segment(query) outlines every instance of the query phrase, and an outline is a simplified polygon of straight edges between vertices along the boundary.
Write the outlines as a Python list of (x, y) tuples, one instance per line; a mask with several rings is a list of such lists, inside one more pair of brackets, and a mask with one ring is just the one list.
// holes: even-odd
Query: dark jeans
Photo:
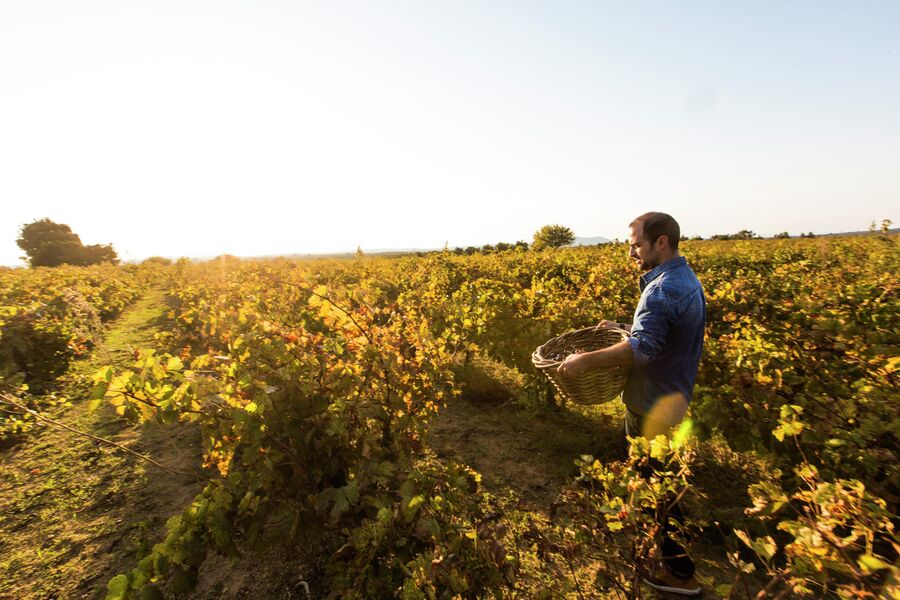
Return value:
[[(695, 564), (687, 554), (685, 549), (673, 539), (670, 534), (677, 528), (668, 522), (668, 516), (680, 524), (684, 524), (684, 516), (679, 502), (673, 503), (674, 497), (665, 499), (664, 504), (657, 508), (657, 520), (663, 520), (664, 507), (669, 507), (668, 513), (662, 525), (663, 534), (661, 548), (663, 562), (669, 571), (678, 578), (687, 579), (695, 574)], [(628, 456), (629, 443), (627, 437), (635, 437), (640, 436), (652, 439), (659, 434), (668, 435), (670, 428), (663, 423), (649, 419), (626, 408), (626, 414), (623, 424), (621, 440), (623, 455)], [(663, 466), (655, 459), (651, 459), (649, 468), (641, 473), (645, 478), (650, 476), (653, 469), (659, 469)]]

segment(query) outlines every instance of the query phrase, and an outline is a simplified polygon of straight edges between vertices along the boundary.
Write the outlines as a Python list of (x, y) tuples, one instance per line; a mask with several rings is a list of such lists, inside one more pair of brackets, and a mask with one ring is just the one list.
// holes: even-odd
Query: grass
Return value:
[[(108, 578), (132, 565), (148, 529), (160, 531), (166, 519), (179, 511), (199, 489), (198, 483), (163, 472), (131, 456), (63, 430), (43, 425), (0, 456), (0, 598), (59, 598), (103, 596)], [(167, 431), (157, 427), (136, 428), (116, 416), (109, 405), (88, 413), (85, 400), (93, 373), (103, 365), (127, 365), (135, 348), (155, 347), (154, 334), (165, 328), (166, 313), (162, 290), (152, 289), (112, 323), (105, 336), (89, 358), (74, 363), (59, 382), (59, 393), (69, 398), (72, 405), (52, 408), (50, 416), (73, 428), (110, 439), (182, 470), (195, 470), (199, 460), (199, 441), (196, 431), (180, 426)]]
[[(121, 451), (59, 429), (44, 426), (33, 431), (15, 445), (0, 452), (0, 599), (105, 598), (108, 581), (118, 573), (128, 572), (164, 535), (167, 518), (180, 513), (201, 489), (203, 483), (164, 471)], [(76, 429), (120, 443), (177, 470), (200, 473), (201, 457), (199, 431), (189, 425), (135, 427), (117, 415), (108, 404), (89, 413), (86, 400), (94, 373), (104, 365), (123, 366), (130, 364), (134, 349), (158, 347), (155, 334), (169, 329), (164, 290), (152, 289), (115, 320), (89, 358), (72, 364), (67, 374), (60, 380), (58, 393), (69, 397), (72, 405), (55, 407), (48, 416)], [(214, 599), (239, 597), (284, 598), (301, 586), (305, 566), (297, 556), (280, 554), (274, 550), (263, 556), (247, 551), (237, 562), (212, 554), (201, 569), (199, 583), (189, 598)]]

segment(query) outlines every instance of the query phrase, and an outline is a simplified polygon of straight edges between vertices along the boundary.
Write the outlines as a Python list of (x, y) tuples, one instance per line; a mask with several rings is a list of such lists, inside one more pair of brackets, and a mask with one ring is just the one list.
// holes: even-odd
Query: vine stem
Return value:
[(581, 600), (586, 600), (582, 592), (579, 580), (575, 571), (572, 559), (567, 552), (562, 553), (566, 559), (576, 587), (576, 590), (580, 599)]
[(786, 580), (791, 574), (791, 569), (785, 569), (783, 572), (779, 573), (769, 581), (765, 588), (759, 591), (756, 597), (757, 600), (761, 600), (768, 597), (771, 592), (777, 587), (779, 583)]
[(203, 480), (195, 474), (180, 471), (167, 467), (151, 458), (116, 442), (81, 431), (47, 417), (17, 402), (15, 398), (6, 393), (0, 393), (0, 402), (7, 404), (27, 413), (42, 421), (46, 422), (54, 426), (88, 438), (99, 443), (111, 445), (137, 457), (173, 474), (190, 477), (199, 480)]

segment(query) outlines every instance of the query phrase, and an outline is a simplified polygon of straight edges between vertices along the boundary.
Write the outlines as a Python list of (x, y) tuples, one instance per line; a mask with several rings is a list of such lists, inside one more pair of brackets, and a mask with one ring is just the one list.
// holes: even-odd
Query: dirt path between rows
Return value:
[(612, 416), (604, 415), (587, 416), (570, 411), (535, 413), (511, 402), (492, 405), (468, 399), (457, 399), (441, 411), (430, 423), (430, 443), (437, 455), (467, 464), (482, 474), (484, 486), (492, 493), (513, 493), (535, 511), (546, 512), (563, 487), (578, 475), (574, 460), (581, 455), (590, 454), (611, 460), (617, 458), (619, 430)]
[[(76, 434), (48, 426), (32, 432), (10, 448), (0, 451), (0, 598), (18, 599), (59, 598), (104, 598), (107, 581), (118, 572), (129, 570), (136, 562), (137, 556), (161, 537), (166, 519), (179, 512), (201, 488), (199, 480), (169, 473), (113, 447), (99, 444)], [(197, 429), (187, 426), (164, 427), (153, 425), (135, 427), (116, 415), (109, 404), (88, 412), (86, 399), (93, 373), (103, 365), (128, 365), (133, 349), (155, 347), (154, 333), (167, 328), (164, 290), (152, 288), (115, 320), (90, 358), (74, 363), (60, 384), (62, 392), (68, 396), (73, 406), (52, 410), (52, 416), (69, 427), (114, 441), (176, 470), (200, 473), (200, 441)]]

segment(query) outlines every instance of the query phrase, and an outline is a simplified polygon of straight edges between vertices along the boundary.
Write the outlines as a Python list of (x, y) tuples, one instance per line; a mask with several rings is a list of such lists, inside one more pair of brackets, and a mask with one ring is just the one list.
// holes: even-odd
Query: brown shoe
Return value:
[(692, 596), (700, 594), (702, 589), (694, 576), (684, 579), (677, 577), (669, 572), (664, 566), (660, 565), (653, 572), (643, 577), (643, 581), (650, 586), (657, 590), (671, 593)]

